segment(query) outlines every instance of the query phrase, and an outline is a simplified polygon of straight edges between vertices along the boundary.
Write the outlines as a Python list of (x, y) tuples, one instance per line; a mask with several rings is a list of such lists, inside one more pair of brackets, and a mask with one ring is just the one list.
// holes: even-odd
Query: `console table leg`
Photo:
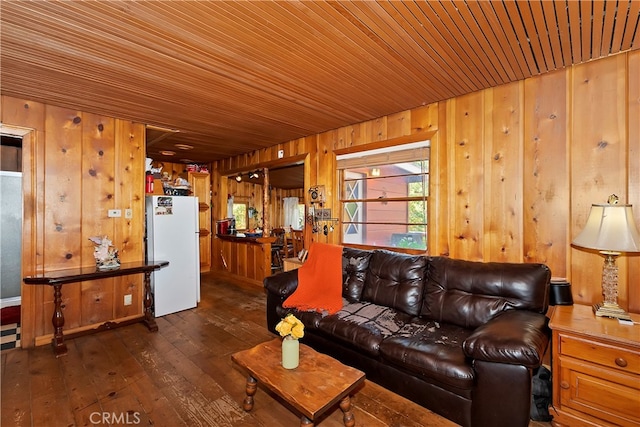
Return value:
[(62, 285), (57, 283), (54, 287), (54, 311), (52, 319), (52, 323), (54, 328), (54, 336), (52, 339), (52, 346), (56, 357), (62, 356), (67, 354), (67, 348), (65, 342), (64, 344), (63, 327), (65, 322), (62, 307), (62, 293), (61, 291)]
[(351, 411), (351, 403), (350, 398), (348, 395), (341, 400), (339, 405), (343, 413), (343, 419), (345, 427), (354, 427), (356, 423), (355, 424), (355, 419), (353, 414)]
[(150, 279), (151, 271), (144, 272), (144, 323), (150, 331), (154, 332), (158, 331), (158, 327), (155, 320), (152, 309), (153, 305), (153, 295), (151, 289)]
[(257, 380), (251, 376), (248, 375), (246, 385), (246, 396), (243, 402), (243, 409), (248, 412), (252, 410), (254, 403), (254, 396), (256, 392), (257, 388)]

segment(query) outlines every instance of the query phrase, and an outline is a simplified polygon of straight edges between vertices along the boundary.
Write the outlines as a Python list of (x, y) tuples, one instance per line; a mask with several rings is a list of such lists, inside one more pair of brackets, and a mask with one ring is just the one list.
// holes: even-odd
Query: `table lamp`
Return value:
[(633, 216), (632, 205), (626, 204), (618, 204), (618, 197), (611, 194), (607, 204), (592, 204), (590, 212), (585, 226), (582, 232), (571, 242), (576, 246), (598, 250), (605, 258), (602, 275), (602, 285), (604, 301), (593, 306), (594, 312), (596, 316), (608, 317), (631, 320), (630, 316), (617, 304), (618, 294), (618, 268), (614, 260), (623, 252), (640, 252), (640, 234), (637, 229)]

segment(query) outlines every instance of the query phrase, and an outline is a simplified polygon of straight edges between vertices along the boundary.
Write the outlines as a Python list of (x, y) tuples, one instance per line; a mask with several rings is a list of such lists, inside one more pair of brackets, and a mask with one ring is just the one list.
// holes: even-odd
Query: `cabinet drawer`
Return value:
[(560, 370), (561, 377), (560, 388), (561, 407), (571, 408), (585, 414), (602, 419), (619, 426), (637, 426), (640, 421), (640, 413), (638, 409), (640, 405), (640, 393), (637, 387), (631, 387), (596, 376), (588, 374), (585, 366), (575, 366), (571, 363), (564, 363)]
[(560, 335), (560, 353), (567, 356), (623, 371), (635, 374), (640, 374), (640, 352), (629, 349), (618, 347), (608, 346), (602, 343), (597, 343), (570, 336)]

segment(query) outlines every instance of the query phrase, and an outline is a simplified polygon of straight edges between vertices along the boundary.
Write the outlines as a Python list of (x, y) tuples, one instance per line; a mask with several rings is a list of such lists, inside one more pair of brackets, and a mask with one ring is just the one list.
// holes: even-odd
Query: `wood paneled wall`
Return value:
[[(23, 274), (28, 275), (40, 272), (94, 265), (92, 236), (108, 236), (117, 248), (122, 262), (140, 261), (144, 259), (143, 235), (144, 231), (144, 170), (145, 166), (144, 125), (97, 115), (9, 97), (2, 97), (2, 124), (24, 128), (27, 136), (23, 142), (25, 165), (23, 176), (24, 224)], [(66, 331), (83, 330), (107, 321), (137, 317), (143, 314), (143, 295), (142, 276), (126, 277), (63, 285), (63, 299)], [(48, 341), (52, 333), (53, 295), (52, 287), (22, 286), (22, 346), (27, 347)], [(107, 209), (122, 209), (123, 216), (119, 218), (108, 218)], [(124, 306), (124, 294), (132, 294), (133, 305)], [(124, 209), (132, 209), (133, 219), (124, 218)]]
[[(640, 50), (620, 54), (517, 82), (496, 87), (434, 104), (356, 124), (216, 163), (213, 168), (221, 173), (277, 160), (277, 149), (285, 149), (285, 158), (307, 153), (305, 185), (325, 185), (328, 206), (338, 213), (338, 195), (335, 154), (429, 138), (432, 146), (429, 212), (429, 253), (473, 260), (547, 263), (555, 276), (571, 281), (575, 303), (590, 304), (601, 301), (601, 270), (604, 259), (599, 254), (571, 247), (571, 241), (583, 228), (592, 203), (605, 203), (610, 194), (615, 193), (625, 202), (633, 204), (636, 220), (640, 229)], [(640, 254), (619, 257), (620, 278), (619, 303), (630, 311), (640, 313)], [(307, 242), (317, 239), (339, 244), (340, 234), (335, 232), (326, 237), (306, 231)], [(219, 179), (216, 189), (223, 189)]]

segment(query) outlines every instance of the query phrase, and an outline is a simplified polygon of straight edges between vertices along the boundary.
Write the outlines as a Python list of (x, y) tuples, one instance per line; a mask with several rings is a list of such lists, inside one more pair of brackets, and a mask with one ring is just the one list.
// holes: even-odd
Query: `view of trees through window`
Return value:
[(248, 228), (248, 224), (247, 203), (239, 203), (233, 202), (233, 215), (235, 219), (236, 230), (244, 230)]

